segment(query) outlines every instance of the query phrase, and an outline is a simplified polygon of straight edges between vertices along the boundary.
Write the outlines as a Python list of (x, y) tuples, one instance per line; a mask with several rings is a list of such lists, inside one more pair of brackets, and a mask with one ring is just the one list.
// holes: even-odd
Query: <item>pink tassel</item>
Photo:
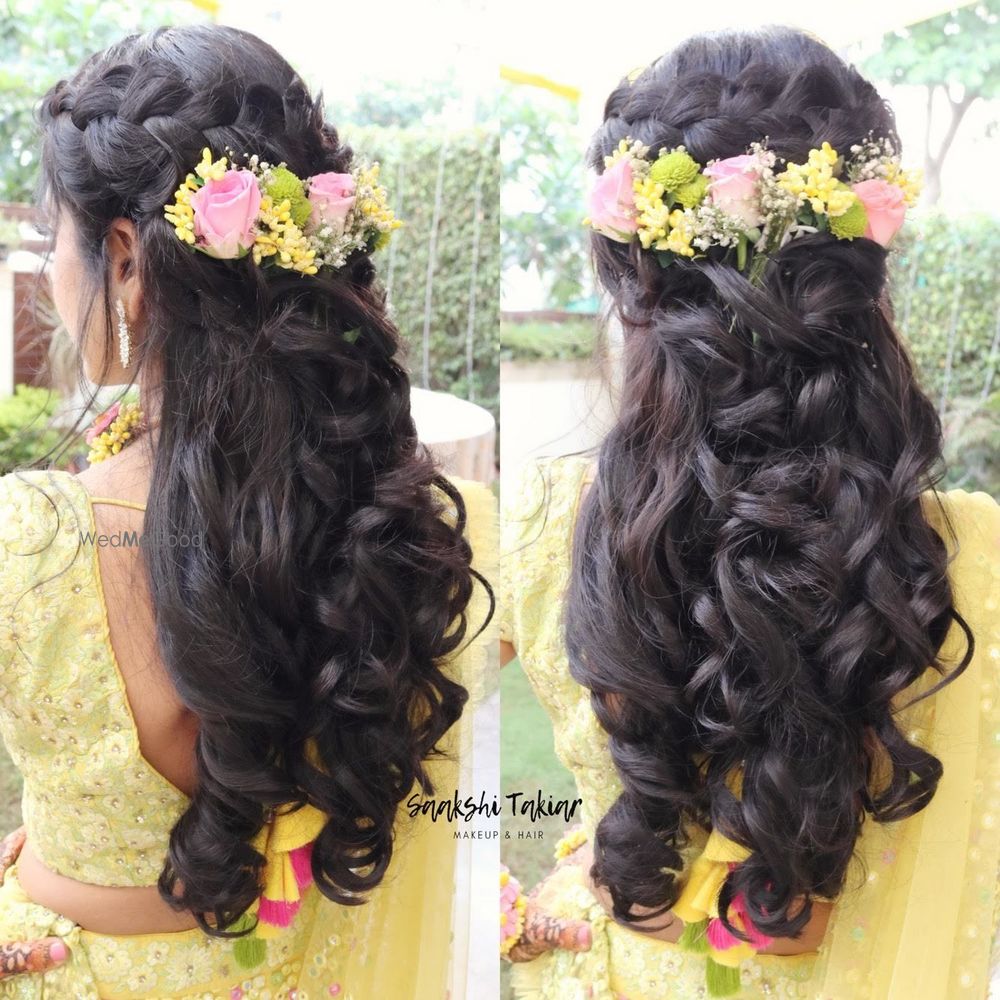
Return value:
[(714, 918), (709, 921), (706, 933), (706, 937), (711, 947), (718, 951), (723, 951), (735, 946), (739, 943), (739, 939), (732, 935), (719, 918)]
[(279, 927), (288, 927), (300, 907), (300, 901), (277, 901), (261, 896), (258, 912), (258, 920), (263, 923)]
[(290, 861), (299, 889), (302, 890), (311, 884), (313, 880), (311, 869), (311, 862), (313, 841), (301, 847), (293, 849), (290, 853)]
[(759, 951), (771, 945), (774, 939), (757, 930), (746, 911), (745, 900), (742, 894), (738, 894), (733, 898), (732, 909), (740, 919), (754, 949)]
[[(773, 943), (773, 939), (757, 930), (747, 914), (743, 894), (737, 894), (733, 899), (730, 908), (731, 920), (736, 927), (741, 927), (746, 931), (750, 945), (758, 952)], [(718, 918), (713, 918), (709, 922), (706, 932), (706, 937), (711, 947), (718, 951), (724, 951), (737, 945), (743, 941), (731, 933)]]

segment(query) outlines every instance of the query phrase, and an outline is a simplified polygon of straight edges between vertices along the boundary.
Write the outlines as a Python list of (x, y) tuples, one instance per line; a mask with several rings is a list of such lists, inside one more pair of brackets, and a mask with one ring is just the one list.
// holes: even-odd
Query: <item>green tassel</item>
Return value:
[(259, 965), (264, 961), (266, 954), (266, 942), (262, 939), (255, 936), (245, 936), (235, 940), (233, 947), (235, 961), (243, 968), (252, 969)]
[(226, 932), (238, 932), (252, 930), (255, 925), (255, 918), (253, 914), (246, 912), (225, 928)]
[(708, 919), (698, 922), (685, 924), (684, 930), (677, 943), (683, 949), (690, 952), (701, 954), (708, 953), (708, 944), (706, 934)]
[(234, 960), (243, 968), (251, 969), (261, 964), (266, 956), (266, 941), (254, 935), (253, 929), (256, 925), (256, 917), (250, 913), (246, 913), (226, 927), (226, 931), (251, 931), (247, 935), (233, 939)]
[(739, 969), (717, 963), (710, 955), (706, 960), (706, 984), (709, 995), (713, 997), (723, 997), (732, 996), (740, 992), (741, 986)]

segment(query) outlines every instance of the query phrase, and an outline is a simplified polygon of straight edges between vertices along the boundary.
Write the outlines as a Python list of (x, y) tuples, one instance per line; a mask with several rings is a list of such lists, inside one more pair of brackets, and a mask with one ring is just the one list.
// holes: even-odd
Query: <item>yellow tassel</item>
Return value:
[(702, 853), (694, 862), (687, 883), (672, 910), (686, 923), (696, 923), (705, 918), (718, 916), (718, 895), (729, 871), (728, 864), (744, 861), (750, 853), (746, 848), (713, 830)]
[[(325, 825), (328, 816), (312, 805), (308, 804), (296, 810), (276, 813), (270, 822), (261, 829), (251, 842), (252, 846), (266, 857), (263, 895), (273, 902), (297, 903), (301, 896), (289, 853), (314, 841)], [(261, 921), (255, 932), (258, 937), (266, 939), (274, 937), (282, 933), (284, 929)]]

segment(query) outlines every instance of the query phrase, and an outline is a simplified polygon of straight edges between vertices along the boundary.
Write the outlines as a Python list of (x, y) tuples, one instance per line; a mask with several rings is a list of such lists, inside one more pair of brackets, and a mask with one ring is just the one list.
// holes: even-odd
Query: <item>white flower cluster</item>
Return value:
[(746, 226), (743, 222), (706, 201), (694, 209), (685, 210), (685, 217), (690, 218), (690, 224), (695, 234), (691, 241), (692, 245), (704, 251), (713, 245), (725, 247), (736, 247)]
[(630, 143), (626, 140), (622, 140), (618, 147), (611, 154), (604, 157), (605, 169), (612, 167), (619, 159), (626, 158), (631, 160), (631, 166), (634, 177), (641, 178), (647, 176), (652, 165), (648, 157), (650, 147), (636, 140)]
[(875, 138), (870, 133), (868, 139), (862, 144), (856, 144), (850, 147), (851, 158), (847, 166), (847, 178), (853, 183), (869, 180), (891, 180), (899, 173), (900, 157), (889, 138)]
[[(252, 154), (243, 153), (242, 157), (245, 161), (242, 169), (247, 169), (254, 173), (258, 180), (262, 193), (275, 181), (275, 170), (279, 168), (285, 168), (287, 164), (283, 161), (276, 166), (260, 158), (259, 154)], [(230, 147), (226, 147), (226, 151), (229, 155), (230, 164), (234, 164), (238, 155)]]
[(326, 224), (311, 235), (311, 241), (317, 252), (315, 262), (318, 267), (326, 266), (337, 268), (342, 267), (353, 252), (364, 249), (368, 244), (369, 230), (353, 228), (350, 215), (343, 230)]
[(777, 184), (774, 168), (776, 164), (776, 155), (766, 147), (767, 138), (764, 142), (751, 144), (750, 151), (759, 163), (758, 173), (759, 179), (760, 207), (764, 220), (761, 230), (761, 235), (754, 245), (756, 250), (766, 253), (783, 244), (797, 212), (798, 202), (797, 197)]

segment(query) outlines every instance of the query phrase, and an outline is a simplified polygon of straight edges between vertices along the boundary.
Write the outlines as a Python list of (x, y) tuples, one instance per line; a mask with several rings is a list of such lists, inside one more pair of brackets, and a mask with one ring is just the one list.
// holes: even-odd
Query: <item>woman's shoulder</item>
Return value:
[(529, 458), (521, 463), (504, 482), (501, 491), (501, 523), (505, 549), (518, 547), (546, 537), (564, 537), (571, 532), (584, 484), (591, 478), (594, 458), (587, 453)]
[(453, 474), (446, 474), (444, 477), (461, 497), (466, 508), (467, 514), (470, 520), (474, 516), (488, 518), (496, 516), (496, 496), (494, 491), (491, 487), (480, 481), (467, 479)]
[(979, 563), (992, 560), (1000, 567), (1000, 503), (988, 493), (980, 490), (971, 491), (961, 488), (954, 488), (943, 491), (927, 491), (924, 495), (925, 509), (929, 518), (945, 540), (954, 544), (957, 557), (967, 556), (976, 553)]
[[(996, 610), (1000, 605), (1000, 503), (987, 493), (956, 488), (925, 496), (928, 518), (941, 537), (949, 554), (948, 574), (952, 587), (956, 606), (977, 636), (1000, 636), (996, 623)], [(980, 648), (995, 648), (992, 644), (981, 643)]]
[(448, 517), (454, 519), (457, 515), (457, 507), (454, 501), (454, 494), (461, 498), (465, 519), (465, 534), (478, 561), (495, 561), (498, 530), (498, 515), (496, 495), (493, 489), (479, 481), (467, 479), (448, 473), (444, 478), (449, 485), (451, 495), (445, 496)]
[(62, 603), (56, 594), (60, 586), (55, 582), (38, 592), (34, 589), (41, 581), (62, 581), (64, 572), (77, 558), (84, 541), (86, 492), (71, 473), (58, 470), (20, 470), (0, 476), (0, 606), (19, 605), (29, 593), (56, 604)]
[[(444, 477), (450, 486), (460, 495), (465, 511), (465, 536), (471, 548), (471, 567), (478, 573), (466, 611), (470, 638), (451, 659), (449, 669), (470, 693), (470, 706), (476, 706), (491, 691), (489, 658), (497, 640), (494, 590), (497, 573), (498, 530), (497, 503), (494, 491), (484, 483), (449, 474)], [(453, 518), (456, 512), (453, 500), (449, 515)]]
[(78, 477), (66, 470), (56, 469), (17, 469), (0, 476), (0, 496), (12, 497), (38, 493), (41, 488), (52, 486), (63, 491), (72, 490), (78, 493), (82, 490), (82, 485)]
[(85, 499), (85, 492), (79, 482), (71, 473), (60, 470), (43, 470), (31, 469), (10, 472), (0, 477), (0, 535), (5, 543), (28, 539), (31, 535), (49, 530), (65, 511), (78, 509), (81, 499)]
[(529, 459), (508, 474), (501, 487), (500, 546), (501, 611), (501, 635), (516, 646), (523, 646), (531, 635), (549, 634), (546, 625), (538, 619), (559, 604), (551, 598), (565, 589), (570, 568), (574, 528), (580, 497), (593, 465), (592, 457), (580, 454)]

